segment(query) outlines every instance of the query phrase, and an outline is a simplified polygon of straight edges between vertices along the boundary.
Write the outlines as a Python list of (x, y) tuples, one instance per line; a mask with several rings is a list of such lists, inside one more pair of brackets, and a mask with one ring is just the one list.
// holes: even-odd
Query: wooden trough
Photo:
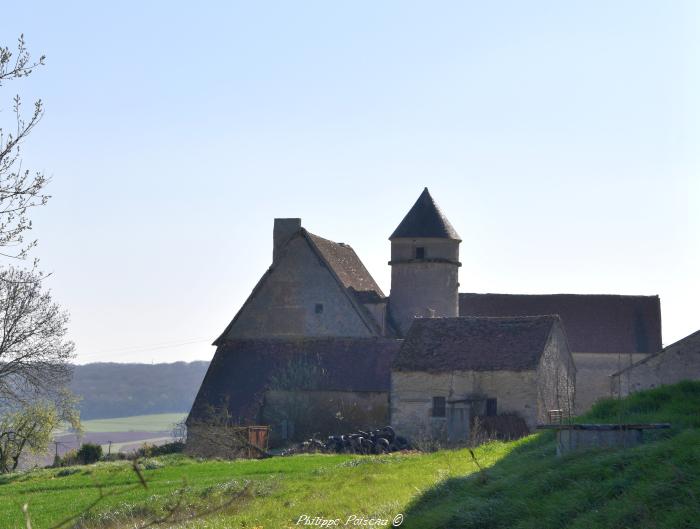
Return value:
[(594, 448), (615, 448), (635, 446), (643, 442), (643, 430), (667, 429), (671, 427), (670, 423), (653, 423), (651, 424), (550, 424), (538, 425), (537, 429), (556, 429), (557, 449), (557, 455), (560, 456), (569, 452)]

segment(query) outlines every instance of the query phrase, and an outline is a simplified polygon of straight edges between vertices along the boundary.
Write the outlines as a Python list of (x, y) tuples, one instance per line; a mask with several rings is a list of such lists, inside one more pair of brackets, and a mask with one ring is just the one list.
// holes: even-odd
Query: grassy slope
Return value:
[[(129, 491), (105, 500), (100, 507), (101, 512), (113, 512), (106, 517), (120, 517), (121, 513), (138, 512), (144, 514), (143, 504), (148, 500), (146, 509), (158, 510), (186, 482), (187, 503), (200, 504), (226, 497), (226, 492), (239, 490), (243, 483), (250, 482), (255, 496), (254, 501), (246, 501), (241, 511), (213, 517), (211, 521), (214, 527), (239, 527), (244, 521), (250, 527), (263, 520), (266, 527), (288, 527), (302, 514), (338, 517), (355, 513), (391, 516), (401, 511), (410, 499), (446, 478), (471, 472), (475, 469), (462, 452), (445, 451), (432, 454), (395, 455), (373, 458), (344, 455), (309, 455), (265, 460), (217, 461), (197, 462), (180, 456), (160, 458), (165, 464), (163, 468), (144, 471), (150, 489), (130, 488), (137, 480), (127, 463), (104, 463), (79, 469), (77, 474), (59, 477), (59, 470), (41, 470), (0, 480), (0, 527), (19, 527), (22, 518), (18, 505), (28, 502), (34, 529), (42, 528), (84, 508), (98, 495), (93, 483), (100, 482), (106, 491)], [(495, 446), (480, 450), (485, 461), (502, 457), (505, 446)]]
[(700, 527), (700, 382), (687, 382), (638, 394), (621, 401), (609, 400), (600, 403), (579, 422), (615, 423), (621, 418), (625, 422), (672, 422), (672, 431), (648, 433), (651, 442), (628, 450), (598, 450), (555, 458), (552, 432), (518, 442), (517, 448), (487, 471), (485, 479), (461, 478), (447, 480), (414, 502), (406, 514), (408, 528), (446, 528), (450, 527), (497, 528), (647, 528)]
[[(98, 526), (112, 520), (114, 528), (131, 517), (146, 518), (177, 497), (176, 490), (184, 488), (184, 503), (196, 509), (223, 501), (249, 481), (251, 492), (232, 509), (207, 518), (201, 527), (292, 527), (300, 514), (341, 518), (353, 514), (391, 518), (400, 511), (407, 517), (403, 527), (426, 529), (436, 527), (536, 527), (540, 529), (564, 527), (697, 527), (700, 521), (700, 383), (688, 383), (637, 395), (624, 402), (625, 421), (671, 421), (676, 427), (649, 444), (623, 451), (601, 450), (556, 459), (552, 433), (534, 436), (512, 443), (491, 443), (475, 450), (479, 462), (488, 469), (480, 476), (465, 450), (369, 457), (342, 455), (319, 455), (252, 461), (194, 461), (177, 455), (159, 459), (164, 467), (145, 471), (150, 489), (132, 488), (136, 478), (126, 463), (104, 463), (89, 467), (76, 467), (77, 473), (60, 477), (58, 470), (51, 469), (0, 477), (0, 527), (21, 527), (22, 517), (18, 506), (28, 502), (35, 529), (46, 527), (87, 506), (98, 494), (94, 483), (102, 484), (105, 492), (123, 492), (102, 501), (97, 512), (86, 516), (87, 526)], [(600, 422), (616, 422), (620, 403), (609, 402), (599, 405), (588, 419)]]

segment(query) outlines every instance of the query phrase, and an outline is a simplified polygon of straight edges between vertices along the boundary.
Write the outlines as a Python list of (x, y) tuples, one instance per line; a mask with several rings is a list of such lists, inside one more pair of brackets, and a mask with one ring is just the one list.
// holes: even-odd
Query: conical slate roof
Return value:
[(436, 204), (426, 187), (416, 202), (390, 237), (388, 239), (403, 238), (446, 238), (461, 241), (460, 237)]

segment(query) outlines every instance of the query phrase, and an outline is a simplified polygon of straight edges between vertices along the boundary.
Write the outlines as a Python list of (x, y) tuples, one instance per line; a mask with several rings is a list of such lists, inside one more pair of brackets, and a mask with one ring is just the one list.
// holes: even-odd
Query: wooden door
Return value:
[(470, 410), (468, 407), (463, 406), (459, 407), (449, 406), (447, 410), (448, 442), (451, 444), (462, 444), (467, 442), (469, 438)]

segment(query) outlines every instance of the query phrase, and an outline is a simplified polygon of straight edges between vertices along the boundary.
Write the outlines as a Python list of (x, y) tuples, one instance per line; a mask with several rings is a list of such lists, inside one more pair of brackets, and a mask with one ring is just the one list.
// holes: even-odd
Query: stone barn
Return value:
[(610, 395), (610, 376), (617, 371), (640, 360), (661, 349), (661, 324), (659, 296), (588, 295), (561, 294), (545, 295), (494, 294), (462, 293), (460, 297), (460, 316), (526, 316), (542, 314), (558, 314), (564, 325), (577, 370), (576, 387), (576, 413), (580, 414), (588, 410), (596, 400)]
[(624, 396), (637, 391), (654, 388), (666, 384), (671, 384), (685, 380), (700, 380), (700, 330), (643, 359), (613, 374), (611, 378), (611, 396)]
[(522, 418), (529, 429), (548, 419), (548, 410), (561, 410), (568, 415), (573, 408), (575, 396), (575, 369), (563, 326), (557, 316), (505, 318), (459, 318), (419, 319), (414, 322), (392, 366), (390, 399), (392, 424), (398, 432), (413, 439), (430, 438), (457, 444), (468, 441), (475, 416), (492, 416), (500, 414), (513, 414)]
[(259, 339), (226, 341), (219, 345), (187, 419), (188, 445), (207, 444), (202, 442), (215, 424), (221, 427), (240, 425), (269, 425), (271, 446), (308, 438), (315, 434), (325, 436), (351, 430), (381, 427), (389, 422), (388, 395), (391, 360), (401, 344), (398, 340), (375, 338), (292, 338), (288, 339)]

